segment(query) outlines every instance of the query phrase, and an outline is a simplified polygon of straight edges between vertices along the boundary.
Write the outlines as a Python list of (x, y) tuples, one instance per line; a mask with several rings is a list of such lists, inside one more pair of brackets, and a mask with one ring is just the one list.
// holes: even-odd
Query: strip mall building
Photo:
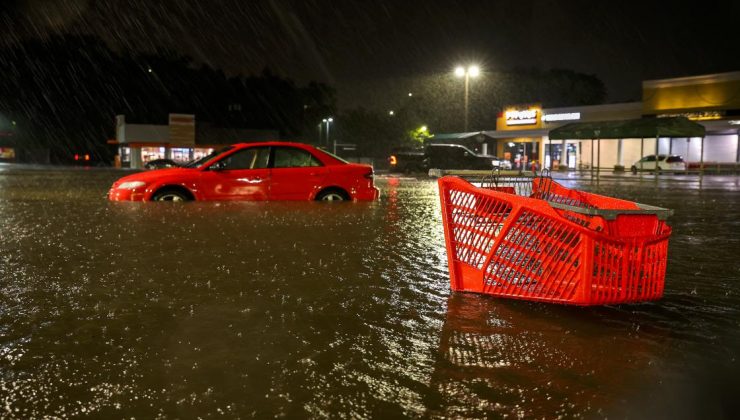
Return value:
[[(496, 130), (436, 135), (430, 140), (437, 143), (452, 142), (466, 145), (479, 153), (495, 154), (511, 160), (515, 167), (528, 166), (534, 161), (551, 168), (585, 169), (594, 168), (611, 170), (616, 167), (629, 168), (644, 155), (657, 154), (681, 155), (689, 164), (702, 162), (705, 167), (729, 167), (737, 169), (740, 158), (738, 135), (740, 131), (740, 72), (646, 81), (642, 82), (642, 102), (560, 108), (542, 108), (536, 105), (507, 107), (497, 119)], [(607, 122), (642, 120), (667, 117), (684, 117), (704, 127), (704, 136), (697, 137), (674, 135), (670, 137), (654, 136), (650, 138), (599, 138), (597, 130), (589, 136), (551, 140), (551, 131), (572, 123)]]
[(166, 158), (182, 163), (208, 155), (215, 149), (241, 141), (265, 141), (279, 139), (279, 133), (273, 130), (237, 129), (214, 127), (207, 123), (196, 124), (195, 115), (189, 114), (170, 114), (168, 125), (136, 124), (128, 123), (124, 115), (116, 115), (116, 139), (109, 140), (108, 144), (118, 145), (118, 155), (120, 160), (116, 164), (121, 166), (140, 169), (149, 161)]

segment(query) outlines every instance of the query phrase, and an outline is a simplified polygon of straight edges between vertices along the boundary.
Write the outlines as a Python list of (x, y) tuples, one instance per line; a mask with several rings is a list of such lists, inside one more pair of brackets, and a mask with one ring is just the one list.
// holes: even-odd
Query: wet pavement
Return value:
[(740, 184), (737, 177), (602, 177), (598, 184), (577, 175), (564, 181), (567, 185), (674, 209), (665, 296), (655, 303), (593, 308), (575, 308), (450, 293), (436, 183), (428, 179), (384, 177), (376, 181), (382, 192), (377, 203), (112, 203), (105, 200), (106, 189), (123, 172), (110, 170), (28, 168), (4, 165), (0, 171), (0, 417), (190, 418), (239, 417), (542, 417), (719, 418), (735, 416), (740, 385)]

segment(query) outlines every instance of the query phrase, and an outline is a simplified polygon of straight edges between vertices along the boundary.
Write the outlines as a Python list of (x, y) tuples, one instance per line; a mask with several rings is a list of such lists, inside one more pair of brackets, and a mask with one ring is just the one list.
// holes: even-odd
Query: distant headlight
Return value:
[(146, 185), (146, 183), (141, 181), (131, 181), (127, 182), (124, 182), (117, 186), (118, 189), (132, 190)]

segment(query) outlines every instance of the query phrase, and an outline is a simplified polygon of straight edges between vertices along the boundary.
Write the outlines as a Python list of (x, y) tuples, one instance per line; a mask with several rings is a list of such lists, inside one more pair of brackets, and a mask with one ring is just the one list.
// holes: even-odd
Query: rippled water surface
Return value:
[(664, 299), (654, 303), (584, 309), (504, 300), (475, 295), (450, 293), (436, 184), (432, 181), (390, 177), (377, 180), (382, 193), (380, 202), (347, 204), (295, 203), (108, 203), (104, 196), (109, 185), (123, 173), (109, 170), (55, 170), (0, 166), (0, 417), (190, 418), (199, 417), (442, 417), (539, 416), (719, 418), (736, 416), (740, 381), (740, 191), (738, 178), (670, 178), (666, 180), (604, 179), (597, 185), (580, 179), (565, 181), (568, 185), (675, 209)]

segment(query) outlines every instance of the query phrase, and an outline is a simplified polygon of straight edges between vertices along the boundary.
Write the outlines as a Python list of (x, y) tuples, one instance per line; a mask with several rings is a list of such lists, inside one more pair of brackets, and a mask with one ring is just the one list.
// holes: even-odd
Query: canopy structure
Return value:
[(550, 140), (605, 139), (646, 138), (673, 137), (705, 137), (705, 127), (684, 117), (671, 117), (669, 118), (647, 118), (628, 120), (570, 123), (554, 129), (549, 132)]
[[(684, 117), (674, 117), (658, 118), (657, 117), (628, 120), (570, 123), (554, 129), (549, 132), (549, 141), (556, 140), (562, 140), (565, 144), (565, 140), (591, 140), (591, 150), (590, 171), (593, 178), (595, 161), (598, 176), (600, 170), (601, 140), (620, 139), (617, 152), (619, 165), (623, 171), (622, 161), (622, 139), (640, 139), (640, 155), (644, 157), (644, 139), (655, 138), (655, 155), (659, 155), (659, 138), (686, 138), (701, 137), (700, 172), (703, 172), (703, 164), (705, 127)], [(597, 140), (597, 153), (596, 160), (594, 160), (594, 140)], [(654, 173), (657, 178), (658, 172), (657, 169)], [(552, 158), (550, 164), (552, 169)]]

